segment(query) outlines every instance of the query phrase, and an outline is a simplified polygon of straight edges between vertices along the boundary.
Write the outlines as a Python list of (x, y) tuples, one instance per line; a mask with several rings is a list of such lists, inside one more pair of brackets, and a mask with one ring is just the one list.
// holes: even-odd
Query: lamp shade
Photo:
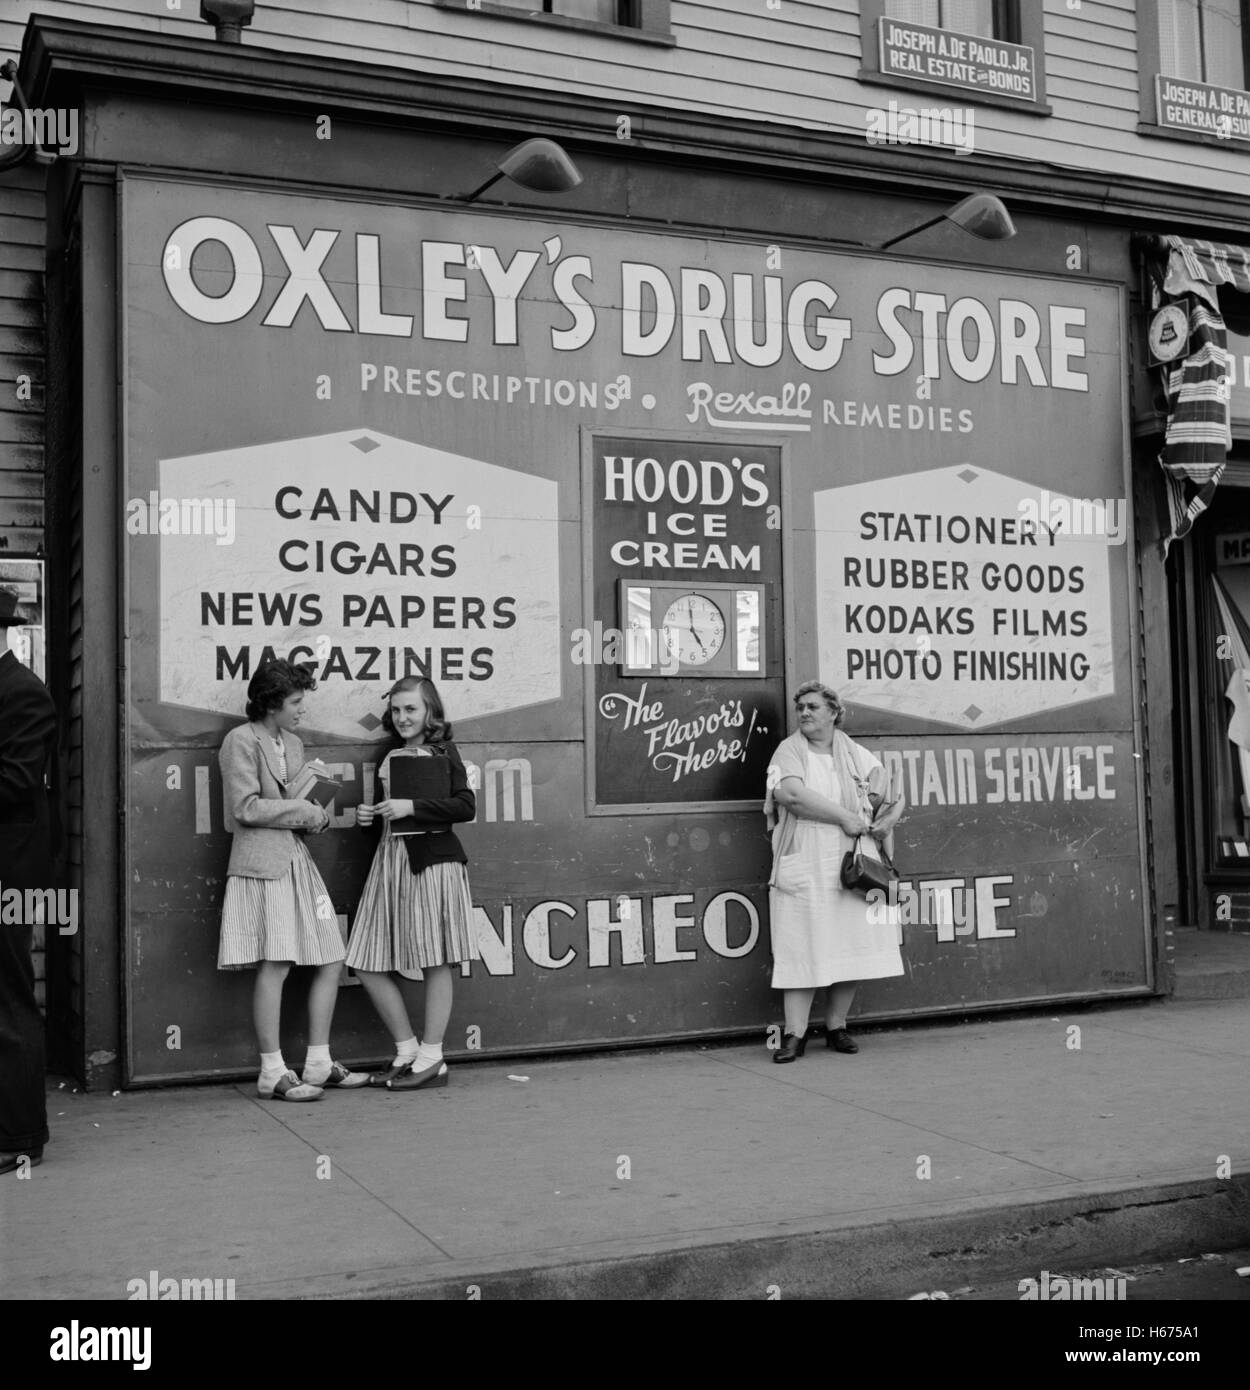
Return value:
[(544, 192), (564, 192), (576, 187), (583, 181), (582, 176), (567, 153), (554, 141), (543, 138), (535, 138), (526, 141), (508, 151), (500, 160), (498, 166), (501, 173), (527, 189)]
[(945, 217), (967, 232), (980, 238), (992, 240), (1009, 239), (1017, 233), (1008, 210), (998, 197), (985, 193), (976, 193), (966, 198), (945, 213)]

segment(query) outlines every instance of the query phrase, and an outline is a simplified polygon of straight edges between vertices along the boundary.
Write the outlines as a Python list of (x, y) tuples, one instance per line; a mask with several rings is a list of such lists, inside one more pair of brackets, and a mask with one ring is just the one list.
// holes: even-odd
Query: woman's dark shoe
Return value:
[(447, 1086), (449, 1081), (449, 1070), (445, 1062), (439, 1061), (420, 1071), (410, 1067), (406, 1075), (388, 1082), (387, 1089), (400, 1090), (432, 1089)]
[(27, 1163), (30, 1167), (37, 1166), (43, 1162), (43, 1146), (36, 1146), (23, 1151), (8, 1151), (0, 1152), (0, 1174), (12, 1171), (24, 1171)]
[(780, 1047), (773, 1054), (773, 1063), (784, 1063), (791, 1062), (804, 1055), (807, 1041), (806, 1037), (793, 1034), (785, 1034)]
[(858, 1046), (846, 1028), (827, 1030), (825, 1039), (827, 1048), (842, 1053), (852, 1054), (858, 1052)]
[(368, 1083), (369, 1087), (386, 1088), (391, 1081), (407, 1075), (412, 1069), (412, 1059), (397, 1063), (392, 1063), (387, 1069), (369, 1074)]

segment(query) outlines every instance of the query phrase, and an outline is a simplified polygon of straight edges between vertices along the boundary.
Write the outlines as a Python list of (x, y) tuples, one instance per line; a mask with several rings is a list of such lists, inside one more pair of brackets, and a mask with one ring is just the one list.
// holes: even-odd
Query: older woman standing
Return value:
[(891, 830), (904, 810), (902, 798), (873, 812), (869, 796), (885, 782), (882, 763), (840, 730), (845, 713), (834, 691), (817, 681), (801, 684), (794, 698), (800, 730), (779, 744), (768, 769), (767, 815), (778, 814), (773, 836), (774, 864), (769, 896), (773, 960), (772, 986), (784, 992), (785, 1034), (773, 1062), (791, 1062), (805, 1053), (808, 1018), (817, 989), (827, 986), (826, 1045), (841, 1053), (859, 1051), (845, 1025), (858, 981), (903, 975), (895, 914), (870, 914), (866, 898), (841, 886), (841, 862), (857, 836), (864, 835), (863, 853), (880, 858), (875, 842)]

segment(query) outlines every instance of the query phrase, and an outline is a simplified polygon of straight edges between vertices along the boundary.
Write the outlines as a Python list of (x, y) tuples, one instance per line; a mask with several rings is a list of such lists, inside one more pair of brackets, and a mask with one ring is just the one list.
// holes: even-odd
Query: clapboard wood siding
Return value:
[[(45, 321), (43, 265), (44, 220), (43, 168), (26, 166), (0, 176), (0, 552), (7, 556), (28, 553), (29, 538), (41, 539), (44, 523), (44, 441)], [(46, 933), (42, 926), (35, 927), (32, 949), (38, 1004), (47, 1011)], [(30, 384), (19, 399), (19, 380)]]
[[(438, 7), (430, 0), (261, 0), (243, 42), (289, 52), (393, 65), (419, 73), (435, 72), (622, 101), (622, 112), (644, 118), (647, 105), (766, 120), (845, 133), (865, 130), (864, 111), (893, 99), (907, 102), (905, 89), (857, 82), (862, 58), (859, 7), (855, 0), (788, 0), (775, 12), (758, 0), (672, 0), (673, 49), (587, 31)], [(1250, 154), (1232, 147), (1154, 139), (1137, 133), (1139, 99), (1137, 21), (1133, 0), (1084, 0), (1078, 11), (1061, 0), (1045, 0), (1045, 82), (1053, 116), (1041, 117), (993, 106), (975, 106), (977, 154), (1153, 179), (1190, 187), (1198, 180), (1250, 195)], [(197, 0), (185, 0), (178, 14), (144, 0), (117, 0), (112, 6), (64, 0), (7, 0), (0, 26), (0, 53), (17, 53), (25, 20), (33, 11), (212, 41), (212, 30), (198, 19)], [(926, 93), (916, 103), (933, 106), (940, 100)]]
[(30, 299), (7, 298), (0, 291), (0, 328), (21, 328), (42, 330), (42, 318), (38, 302)]
[(43, 285), (43, 169), (23, 167), (0, 177), (0, 547), (6, 555), (23, 553), (23, 546), (7, 543), (16, 528), (24, 532), (43, 525), (42, 455), (45, 364)]
[[(244, 43), (293, 53), (392, 65), (420, 74), (435, 72), (616, 101), (643, 137), (651, 106), (859, 135), (865, 129), (865, 111), (892, 100), (924, 106), (958, 103), (958, 89), (943, 97), (858, 81), (863, 59), (859, 5), (851, 0), (787, 0), (779, 12), (737, 0), (672, 0), (673, 49), (580, 30), (440, 8), (428, 0), (261, 0)], [(977, 157), (1072, 168), (1250, 194), (1250, 155), (1236, 147), (1153, 139), (1139, 134), (1138, 34), (1134, 0), (1087, 0), (1075, 11), (1062, 0), (1046, 0), (1045, 78), (1052, 116), (1042, 117), (993, 106), (975, 106)], [(41, 466), (44, 363), (42, 336), (42, 168), (29, 166), (0, 179), (0, 526), (39, 524), (40, 498), (5, 477)], [(211, 28), (198, 20), (198, 0), (186, 0), (178, 13), (142, 0), (115, 0), (110, 6), (69, 0), (7, 0), (0, 23), (0, 57), (19, 53), (26, 21), (35, 12), (213, 42)], [(31, 401), (18, 403), (11, 385), (23, 373), (35, 382)], [(898, 150), (879, 147), (884, 170)]]

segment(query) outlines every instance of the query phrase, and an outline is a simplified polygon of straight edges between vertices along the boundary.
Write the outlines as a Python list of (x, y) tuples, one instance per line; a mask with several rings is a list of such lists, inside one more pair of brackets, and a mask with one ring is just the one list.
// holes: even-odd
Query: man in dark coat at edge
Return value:
[(57, 722), (54, 704), (43, 682), (19, 661), (11, 647), (8, 631), (31, 620), (20, 607), (18, 591), (0, 584), (0, 760), (0, 910), (11, 889), (21, 890), (23, 906), (16, 924), (6, 920), (14, 915), (11, 909), (0, 911), (0, 1174), (40, 1164), (48, 1135), (45, 1083), (44, 1022), (36, 999), (32, 949), (33, 926), (25, 910), (25, 890), (53, 888), (53, 850), (50, 805), (44, 778), (55, 748)]

